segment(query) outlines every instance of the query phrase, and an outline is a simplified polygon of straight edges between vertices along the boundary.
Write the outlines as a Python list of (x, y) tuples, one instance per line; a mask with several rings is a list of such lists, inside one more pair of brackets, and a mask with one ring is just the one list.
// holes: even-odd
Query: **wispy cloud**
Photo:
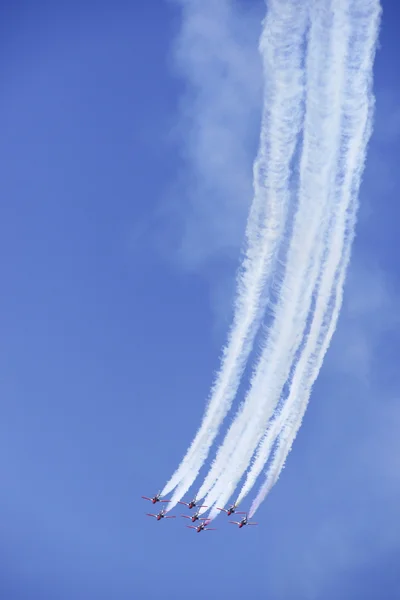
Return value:
[(246, 220), (253, 195), (253, 161), (257, 151), (262, 107), (262, 66), (258, 48), (258, 42), (265, 9), (262, 3), (238, 3), (231, 0), (170, 0), (170, 5), (176, 13), (179, 29), (172, 47), (168, 48), (168, 66), (175, 83), (179, 100), (174, 114), (169, 116), (168, 133), (164, 139), (167, 150), (174, 155), (174, 170), (151, 214), (141, 219), (131, 228), (129, 244), (131, 250), (145, 247), (152, 254), (179, 271), (192, 271), (204, 281), (209, 290), (210, 305), (213, 315), (213, 325), (221, 336), (231, 321), (236, 272), (245, 237)]
[(177, 225), (170, 249), (179, 263), (188, 268), (200, 268), (211, 259), (237, 258), (243, 239), (247, 215), (252, 197), (252, 162), (257, 149), (262, 98), (262, 84), (261, 63), (257, 47), (262, 15), (249, 6), (243, 9), (229, 1), (195, 1), (185, 2), (176, 0), (175, 4), (182, 10), (182, 26), (173, 49), (171, 68), (183, 84), (184, 89), (173, 131), (173, 135), (182, 163), (182, 169), (163, 207), (165, 218), (174, 220)]

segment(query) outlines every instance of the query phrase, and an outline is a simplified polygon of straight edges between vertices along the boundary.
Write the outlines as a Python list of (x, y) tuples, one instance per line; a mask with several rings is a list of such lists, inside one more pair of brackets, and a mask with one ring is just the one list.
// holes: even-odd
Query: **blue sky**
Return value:
[(230, 318), (234, 278), (251, 192), (251, 166), (257, 142), (261, 79), (256, 43), (264, 8), (262, 1), (243, 3), (230, 16), (214, 2), (204, 2), (201, 22), (182, 21), (178, 3), (164, 2), (25, 2), (1, 4), (0, 115), (2, 293), (0, 299), (2, 417), (0, 421), (0, 595), (8, 600), (68, 598), (196, 598), (243, 597), (295, 600), (396, 600), (400, 595), (400, 420), (398, 356), (400, 348), (398, 237), (399, 208), (400, 92), (397, 62), (399, 9), (394, 1), (386, 1), (375, 69), (376, 119), (362, 189), (358, 229), (340, 322), (284, 473), (257, 515), (259, 527), (239, 532), (218, 518), (215, 532), (197, 536), (179, 521), (154, 522), (143, 515), (151, 507), (139, 497), (160, 490), (178, 464), (199, 423)]

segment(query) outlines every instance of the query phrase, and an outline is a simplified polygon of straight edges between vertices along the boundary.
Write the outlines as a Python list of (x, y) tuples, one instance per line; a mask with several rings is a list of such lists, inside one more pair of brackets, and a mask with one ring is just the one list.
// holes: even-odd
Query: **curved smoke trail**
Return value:
[[(300, 164), (299, 205), (289, 249), (285, 277), (275, 313), (275, 318), (267, 337), (266, 345), (256, 369), (244, 404), (220, 448), (216, 460), (199, 493), (200, 498), (207, 489), (205, 504), (225, 504), (246, 469), (257, 446), (263, 436), (268, 423), (281, 398), (282, 389), (288, 377), (305, 332), (313, 294), (326, 250), (329, 220), (333, 207), (328, 191), (333, 177), (332, 167), (338, 151), (340, 137), (338, 133), (342, 98), (341, 92), (347, 48), (346, 39), (346, 25), (343, 12), (337, 11), (331, 15), (328, 5), (319, 5), (311, 11), (311, 23), (306, 61), (307, 89), (303, 147)], [(211, 492), (210, 483), (215, 485)]]
[[(374, 101), (372, 90), (372, 72), (380, 21), (381, 9), (379, 0), (352, 0), (349, 9), (349, 18), (352, 23), (352, 35), (350, 43), (351, 61), (347, 74), (346, 93), (342, 123), (342, 150), (334, 194), (343, 199), (343, 205), (337, 219), (326, 269), (318, 295), (316, 308), (306, 347), (296, 367), (287, 404), (284, 408), (279, 422), (283, 425), (271, 466), (268, 470), (266, 479), (251, 507), (250, 516), (254, 515), (259, 506), (277, 480), (283, 467), (305, 413), (313, 385), (318, 375), (335, 329), (342, 304), (345, 278), (350, 258), (358, 205), (358, 196), (366, 155), (367, 146), (372, 130), (372, 120)], [(271, 444), (266, 441), (264, 452), (260, 452), (259, 464), (265, 464), (271, 449)], [(256, 471), (248, 486), (255, 482)]]
[(169, 511), (192, 484), (208, 454), (222, 421), (230, 408), (254, 341), (266, 304), (265, 286), (274, 264), (279, 243), (284, 233), (289, 196), (290, 167), (302, 118), (303, 83), (302, 78), (301, 51), (306, 25), (306, 11), (299, 9), (297, 0), (271, 0), (260, 43), (264, 65), (264, 72), (268, 85), (265, 89), (259, 151), (254, 166), (254, 198), (246, 232), (247, 246), (244, 260), (240, 270), (234, 320), (220, 367), (201, 426), (178, 469), (163, 489), (163, 496), (178, 486), (168, 506)]

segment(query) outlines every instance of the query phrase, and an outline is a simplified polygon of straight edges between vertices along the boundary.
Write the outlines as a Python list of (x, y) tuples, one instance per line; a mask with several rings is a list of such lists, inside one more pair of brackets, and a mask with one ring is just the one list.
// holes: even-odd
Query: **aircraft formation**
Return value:
[[(186, 527), (196, 530), (196, 532), (216, 530), (216, 529), (207, 526), (212, 522), (210, 518), (200, 516), (200, 508), (207, 508), (207, 506), (198, 504), (196, 498), (187, 503), (182, 501), (178, 503), (187, 506), (189, 510), (197, 507), (197, 511), (191, 515), (181, 515), (182, 518), (188, 519), (192, 522), (201, 521), (197, 526), (191, 525), (186, 525)], [(257, 525), (258, 523), (248, 521), (247, 513), (241, 511), (237, 511), (237, 504), (233, 504), (226, 508), (216, 508), (219, 510), (226, 513), (228, 517), (234, 513), (242, 515), (246, 515), (239, 521), (229, 521), (229, 523), (237, 525), (239, 529), (247, 525)], [(157, 514), (147, 513), (145, 515), (156, 518), (158, 521), (164, 518), (170, 519), (177, 517), (174, 515), (167, 515), (164, 507)], [(143, 499), (150, 501), (154, 504), (158, 502), (163, 503), (168, 503), (170, 500), (161, 499), (161, 492), (158, 492), (158, 494), (152, 497), (142, 496)]]

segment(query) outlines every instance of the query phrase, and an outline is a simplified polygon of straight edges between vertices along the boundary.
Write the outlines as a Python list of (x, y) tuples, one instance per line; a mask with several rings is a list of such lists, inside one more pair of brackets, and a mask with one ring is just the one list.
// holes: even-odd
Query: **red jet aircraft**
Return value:
[(166, 511), (167, 510), (163, 509), (157, 514), (153, 514), (147, 513), (147, 516), (153, 517), (157, 519), (158, 521), (162, 519), (163, 518), (169, 519), (171, 518), (175, 518), (175, 516), (174, 515), (168, 516), (166, 516)]
[(236, 511), (237, 506), (238, 505), (234, 504), (230, 506), (228, 510), (227, 510), (224, 508), (218, 508), (217, 506), (217, 509), (224, 512), (229, 516), (234, 513), (239, 514), (247, 514), (243, 511)]
[(151, 498), (144, 496), (142, 496), (142, 498), (150, 501), (154, 504), (155, 504), (158, 502), (169, 502), (169, 500), (160, 500), (161, 492), (157, 492), (159, 493), (155, 496)]
[(199, 508), (203, 508), (201, 507), (207, 508), (207, 506), (203, 505), (198, 505), (197, 502), (196, 498), (195, 498), (188, 503), (181, 501), (179, 501), (179, 503), (185, 505), (190, 509), (191, 509), (197, 506)]
[(254, 523), (248, 522), (247, 513), (246, 515), (240, 522), (230, 521), (230, 523), (238, 525), (239, 528), (241, 528), (246, 525), (258, 525), (258, 523)]
[[(192, 516), (184, 515), (180, 515), (184, 518), (189, 519), (193, 522), (200, 519), (200, 518), (199, 515), (199, 510), (197, 510)], [(202, 520), (208, 520), (206, 519), (201, 519)]]
[(195, 529), (198, 533), (202, 531), (211, 530), (217, 530), (214, 528), (208, 528), (207, 526), (210, 521), (209, 519), (204, 519), (205, 522), (202, 523), (197, 526), (186, 526), (189, 528)]

